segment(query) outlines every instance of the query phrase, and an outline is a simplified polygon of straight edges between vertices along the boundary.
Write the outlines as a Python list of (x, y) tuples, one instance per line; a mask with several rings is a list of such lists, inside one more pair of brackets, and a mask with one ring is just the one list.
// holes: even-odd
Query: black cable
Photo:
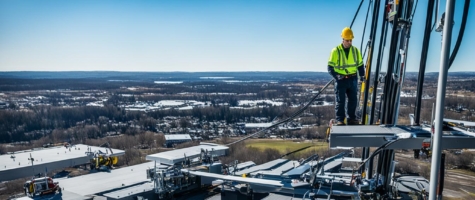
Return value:
[[(395, 68), (395, 72), (393, 72), (392, 77), (393, 78), (392, 83), (391, 91), (389, 101), (390, 99), (390, 104), (391, 114), (388, 119), (389, 124), (397, 124), (397, 122), (399, 111), (400, 97), (400, 93), (405, 76), (406, 67), (406, 63), (408, 55), (410, 36), (412, 24), (412, 18), (414, 14), (415, 9), (411, 16), (411, 12), (413, 9), (414, 3), (413, 1), (409, 1), (402, 5), (401, 4), (398, 6), (404, 6), (406, 12), (403, 13), (402, 19), (398, 21), (397, 26), (400, 31), (398, 48), (400, 52), (396, 52)], [(416, 4), (417, 7), (417, 1)]]
[[(393, 101), (394, 95), (394, 86), (395, 82), (392, 77), (392, 75), (394, 72), (394, 66), (396, 62), (397, 64), (396, 57), (398, 50), (398, 43), (400, 36), (400, 32), (398, 29), (398, 25), (402, 12), (397, 12), (392, 21), (393, 25), (392, 29), (391, 40), (389, 50), (389, 54), (387, 69), (387, 73), (384, 86), (384, 91), (383, 89), (384, 95), (383, 115), (382, 117), (381, 124), (392, 124), (392, 120), (394, 103)], [(397, 10), (401, 10), (403, 2), (401, 1), (398, 6)]]
[[(419, 76), (417, 90), (417, 95), (416, 99), (415, 114), (415, 121), (416, 125), (420, 125), (420, 115), (422, 104), (421, 102), (424, 78), (426, 63), (428, 47), (429, 47), (430, 33), (433, 28), (432, 26), (431, 28), (432, 20), (429, 16), (432, 17), (433, 12), (432, 11), (434, 2), (429, 1), (428, 5), (432, 7), (427, 10), (426, 28), (424, 37), (422, 53), (421, 58), (421, 63), (419, 71)], [(468, 12), (469, 10), (470, 0), (466, 0), (464, 6), (461, 25), (455, 47), (450, 57), (449, 64), (449, 70), (458, 52), (464, 33), (466, 25)], [(430, 28), (430, 30), (426, 29)], [(427, 34), (427, 39), (426, 37)]]
[(377, 31), (379, 15), (380, 1), (376, 1), (374, 5), (373, 12), (371, 28), (370, 36), (370, 40), (371, 44), (370, 44), (366, 69), (367, 74), (365, 74), (366, 81), (364, 90), (363, 105), (362, 111), (361, 114), (361, 123), (363, 124), (367, 124), (367, 107), (368, 97), (370, 85), (371, 75), (372, 61), (374, 57), (374, 48), (375, 44), (374, 39)]
[(249, 138), (271, 129), (280, 125), (281, 124), (288, 122), (298, 116), (312, 104), (323, 91), (324, 90), (332, 83), (336, 80), (334, 79), (333, 79), (327, 83), (306, 105), (294, 113), (289, 117), (274, 124), (264, 129), (263, 129), (236, 141), (226, 144), (226, 146), (229, 146), (234, 144), (245, 140)]
[[(369, 10), (372, 4), (372, 0), (370, 0), (370, 1), (368, 5), (368, 9), (366, 14), (364, 26), (363, 31), (360, 48), (360, 52), (362, 50), (363, 40), (364, 42), (364, 37), (366, 29), (367, 22), (368, 20)], [(370, 37), (369, 41), (368, 41), (364, 52), (362, 56), (362, 59), (364, 59), (367, 50), (370, 46), (371, 45), (372, 37), (374, 23), (374, 19), (373, 17), (372, 22)], [(360, 101), (361, 97), (361, 92), (356, 95), (358, 95), (357, 108), (355, 108), (359, 111), (356, 113), (361, 113), (361, 108), (359, 108)], [(371, 70), (367, 68), (365, 71), (365, 73), (363, 76), (367, 76), (366, 71)], [(372, 59), (371, 58), (370, 54), (368, 59)], [(360, 87), (363, 87), (363, 85), (362, 83)], [(365, 78), (369, 79), (369, 76)], [(361, 88), (360, 89), (357, 91), (361, 91)], [(364, 116), (364, 113), (363, 115), (360, 116)], [(366, 89), (367, 87), (367, 86), (365, 87)], [(359, 75), (362, 76), (361, 74)], [(366, 67), (368, 67), (367, 65)], [(365, 107), (364, 105), (363, 107)]]
[(365, 164), (367, 162), (372, 159), (377, 155), (390, 146), (394, 143), (403, 139), (395, 139), (387, 142), (376, 149), (367, 159), (363, 160), (361, 164), (356, 168), (356, 171), (360, 170)]
[[(402, 90), (402, 86), (404, 81), (407, 67), (407, 61), (409, 49), (410, 45), (409, 44), (411, 36), (411, 32), (413, 16), (417, 6), (417, 0), (415, 6), (413, 1), (409, 1), (406, 7), (407, 11), (402, 22), (402, 27), (405, 27), (402, 35), (401, 36), (400, 46), (399, 49), (403, 51), (403, 55), (399, 52), (398, 57), (397, 72), (397, 76), (398, 80), (395, 83), (395, 98), (396, 100), (393, 108), (394, 112), (393, 117), (393, 124), (397, 124), (398, 114), (399, 116), (400, 96), (400, 91)], [(411, 10), (415, 10), (412, 14), (412, 16), (410, 12)]]
[[(391, 36), (392, 42), (390, 47), (388, 67), (388, 75), (387, 79), (389, 83), (386, 91), (387, 91), (386, 101), (384, 119), (382, 120), (382, 124), (395, 124), (394, 119), (394, 115), (396, 106), (397, 92), (397, 83), (394, 75), (398, 73), (400, 58), (399, 50), (401, 49), (401, 45), (402, 39), (405, 34), (403, 28), (399, 28), (399, 21), (403, 19), (402, 12), (398, 12), (394, 17), (393, 22), (393, 33)], [(405, 2), (400, 2), (398, 6), (398, 11), (402, 11)]]
[[(461, 42), (463, 38), (464, 33), (467, 20), (468, 12), (469, 10), (470, 0), (465, 0), (465, 2), (462, 19), (461, 26), (459, 32), (458, 38), (457, 39), (456, 44), (452, 53), (450, 57), (449, 64), (449, 68), (448, 66), (449, 70), (454, 61), (459, 49)], [(445, 23), (448, 24), (450, 23)]]
[[(370, 0), (368, 7), (368, 8), (365, 19), (364, 27), (361, 41), (360, 50), (362, 49), (364, 38), (365, 33), (366, 29), (367, 22), (370, 9), (370, 8), (372, 4), (372, 0)], [(366, 49), (365, 47), (364, 55), (366, 52), (367, 47)], [(364, 57), (364, 56), (363, 54), (363, 59)]]
[(365, 0), (362, 0), (360, 3), (358, 8), (353, 19), (351, 23), (350, 28), (351, 29), (353, 24), (355, 20), (362, 5), (364, 1)]
[[(369, 51), (367, 60), (366, 73), (364, 76), (367, 76), (365, 81), (366, 81), (363, 100), (363, 112), (358, 112), (361, 113), (361, 120), (362, 124), (366, 124), (366, 113), (367, 99), (369, 84), (369, 80), (371, 80), (371, 64), (373, 59), (374, 45), (374, 37), (376, 34), (379, 12), (379, 0), (374, 5), (372, 14), (371, 25), (371, 29), (369, 37), (369, 40), (364, 52), (364, 55), (366, 55), (366, 51), (369, 47)], [(361, 41), (363, 41), (364, 36), (366, 29), (366, 25), (368, 21), (368, 17), (371, 6), (373, 1), (371, 0), (369, 3), (366, 13), (365, 26), (364, 24), (363, 35)], [(366, 159), (369, 155), (369, 147), (365, 147), (362, 151), (363, 157), (361, 158)], [(360, 98), (362, 94), (358, 94), (358, 100), (357, 107), (360, 103)], [(364, 47), (362, 45), (360, 49)], [(361, 87), (364, 85), (362, 83)]]
[[(382, 20), (382, 25), (380, 39), (378, 50), (378, 57), (376, 61), (376, 65), (375, 76), (373, 84), (373, 92), (371, 102), (372, 102), (371, 107), (370, 119), (369, 124), (373, 124), (375, 116), (374, 115), (376, 102), (378, 87), (379, 79), (378, 77), (380, 73), (382, 61), (382, 58), (384, 54), (384, 46), (385, 46), (388, 29), (388, 24), (387, 20)], [(382, 104), (383, 98), (381, 96), (380, 101), (380, 107)], [(389, 0), (386, 0), (385, 4), (383, 5), (387, 5), (388, 1)], [(385, 10), (385, 6), (383, 6), (383, 14)], [(381, 114), (379, 114), (377, 118), (381, 118)], [(381, 113), (381, 107), (378, 112)], [(375, 5), (376, 7), (376, 2)]]
[(411, 19), (413, 19), (418, 3), (418, 0), (416, 0), (416, 1), (413, 12), (411, 16)]
[(426, 65), (428, 53), (431, 30), (432, 19), (434, 6), (434, 1), (429, 1), (428, 4), (426, 18), (426, 22), (423, 41), (421, 53), (421, 55), (419, 71), (417, 87), (417, 91), (415, 111), (415, 124), (418, 125), (420, 124), (420, 115), (422, 104), (421, 106), (421, 102), (423, 91), (423, 86), (425, 74)]

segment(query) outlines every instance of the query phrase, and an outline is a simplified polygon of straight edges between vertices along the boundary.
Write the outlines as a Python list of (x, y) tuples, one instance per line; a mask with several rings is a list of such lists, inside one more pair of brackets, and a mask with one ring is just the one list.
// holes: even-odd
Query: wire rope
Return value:
[(329, 85), (335, 81), (333, 78), (332, 80), (327, 83), (306, 105), (295, 112), (289, 117), (274, 124), (268, 127), (257, 132), (240, 139), (236, 141), (226, 144), (226, 146), (229, 146), (240, 142), (250, 138), (254, 136), (262, 133), (280, 125), (290, 121), (298, 116), (303, 113), (303, 111), (307, 109), (318, 97)]

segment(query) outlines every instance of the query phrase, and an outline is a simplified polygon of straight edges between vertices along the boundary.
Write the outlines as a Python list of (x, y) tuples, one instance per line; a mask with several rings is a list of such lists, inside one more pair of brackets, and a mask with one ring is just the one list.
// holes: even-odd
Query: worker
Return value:
[[(360, 123), (356, 117), (357, 96), (358, 74), (359, 74), (360, 81), (364, 81), (364, 67), (361, 54), (358, 48), (352, 46), (352, 41), (354, 37), (352, 30), (348, 27), (345, 27), (342, 31), (341, 35), (342, 39), (342, 43), (332, 49), (328, 63), (328, 72), (335, 80), (335, 95), (336, 101), (335, 108), (337, 125), (345, 125), (345, 117), (348, 125), (355, 125)], [(348, 99), (348, 105), (347, 109), (345, 108), (346, 100), (346, 96)], [(347, 113), (344, 113), (346, 109)]]

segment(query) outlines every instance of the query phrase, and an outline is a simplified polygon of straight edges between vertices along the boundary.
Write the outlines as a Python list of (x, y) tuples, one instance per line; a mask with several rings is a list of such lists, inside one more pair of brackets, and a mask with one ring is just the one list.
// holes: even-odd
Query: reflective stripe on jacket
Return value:
[(350, 48), (348, 57), (347, 57), (343, 48), (342, 44), (341, 44), (334, 48), (333, 47), (328, 63), (328, 65), (332, 67), (337, 74), (345, 75), (349, 75), (356, 74), (357, 72), (357, 68), (362, 65), (363, 65), (363, 62), (362, 57), (360, 52), (356, 47), (352, 46)]

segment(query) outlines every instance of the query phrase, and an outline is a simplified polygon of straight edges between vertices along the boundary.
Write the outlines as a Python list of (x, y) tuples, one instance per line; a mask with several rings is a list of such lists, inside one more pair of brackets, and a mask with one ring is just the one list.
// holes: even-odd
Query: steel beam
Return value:
[(446, 86), (449, 63), (450, 49), (451, 40), (452, 34), (452, 26), (454, 11), (455, 0), (447, 0), (446, 5), (445, 20), (445, 24), (443, 29), (443, 33), (442, 46), (440, 67), (438, 83), (437, 92), (436, 110), (435, 127), (435, 131), (433, 143), (433, 148), (431, 173), (430, 178), (429, 199), (434, 200), (438, 197), (436, 191), (438, 182), (439, 166), (441, 161), (442, 141), (442, 133), (444, 110), (444, 106), (446, 90)]

